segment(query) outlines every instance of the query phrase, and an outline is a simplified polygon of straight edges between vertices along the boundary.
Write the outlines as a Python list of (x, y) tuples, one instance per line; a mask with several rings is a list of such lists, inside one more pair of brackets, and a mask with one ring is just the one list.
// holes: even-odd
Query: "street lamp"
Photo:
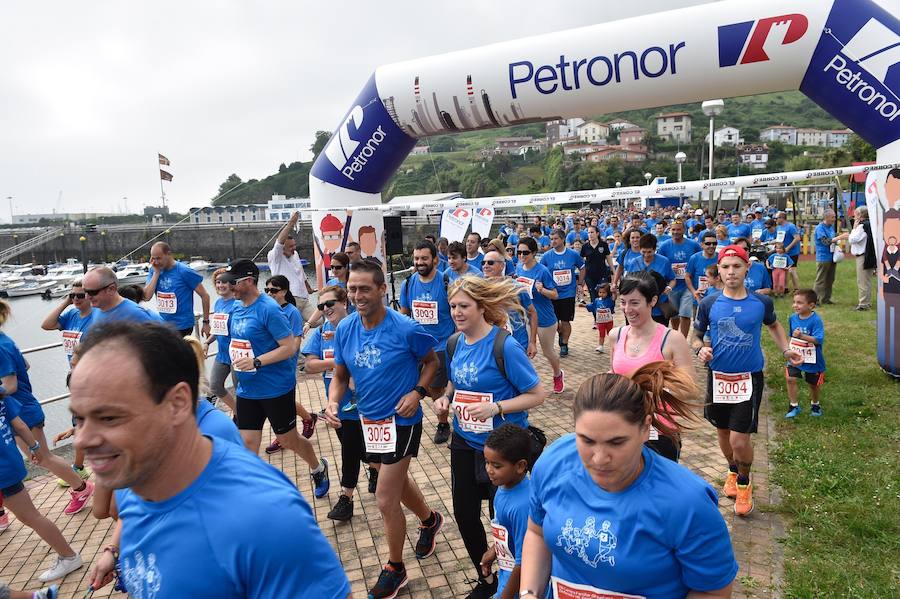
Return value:
[(87, 238), (83, 235), (79, 237), (81, 249), (81, 260), (83, 268), (83, 273), (87, 273), (88, 268), (87, 268), (86, 245)]
[(645, 172), (643, 176), (644, 176), (646, 183), (646, 185), (650, 186), (649, 185), (650, 180), (653, 176), (651, 173), (647, 172)]
[(102, 230), (100, 233), (101, 237), (101, 241), (103, 254), (102, 262), (106, 263), (108, 256), (106, 242), (106, 230)]
[(681, 182), (683, 181), (682, 174), (682, 164), (686, 161), (687, 155), (683, 152), (680, 151), (675, 154), (674, 158), (677, 164), (678, 172), (678, 181)]
[(232, 255), (230, 262), (236, 259), (236, 250), (235, 231), (235, 227), (231, 226), (229, 229), (231, 236)]
[(714, 179), (714, 149), (715, 117), (721, 114), (724, 109), (724, 101), (721, 99), (704, 101), (701, 106), (703, 113), (710, 118), (709, 133), (710, 138), (709, 145), (709, 172), (708, 179)]

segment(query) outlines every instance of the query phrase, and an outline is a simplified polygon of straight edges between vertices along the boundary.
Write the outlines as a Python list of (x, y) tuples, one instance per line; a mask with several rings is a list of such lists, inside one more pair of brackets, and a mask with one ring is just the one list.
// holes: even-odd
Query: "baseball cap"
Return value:
[(703, 215), (703, 210), (701, 209), (696, 209), (694, 213), (696, 217), (697, 216)]
[(717, 263), (721, 263), (722, 260), (727, 257), (737, 257), (743, 260), (744, 262), (749, 264), (749, 256), (742, 246), (734, 245), (729, 245), (722, 249), (718, 256)]
[(755, 208), (755, 212), (758, 213), (763, 213), (764, 211), (764, 209), (763, 208), (758, 206), (758, 207)]
[(238, 259), (227, 266), (224, 273), (219, 278), (224, 282), (232, 283), (240, 279), (247, 277), (252, 277), (258, 281), (260, 270), (253, 261), (249, 259)]

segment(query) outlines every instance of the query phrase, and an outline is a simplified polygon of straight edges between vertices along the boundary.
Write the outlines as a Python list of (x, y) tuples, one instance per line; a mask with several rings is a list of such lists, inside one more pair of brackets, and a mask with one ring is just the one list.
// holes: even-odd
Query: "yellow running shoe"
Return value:
[(747, 485), (737, 485), (737, 496), (734, 505), (734, 512), (739, 516), (747, 516), (753, 511), (752, 483), (748, 483)]
[(726, 496), (733, 499), (737, 496), (737, 473), (729, 470), (726, 477), (724, 485), (724, 492)]

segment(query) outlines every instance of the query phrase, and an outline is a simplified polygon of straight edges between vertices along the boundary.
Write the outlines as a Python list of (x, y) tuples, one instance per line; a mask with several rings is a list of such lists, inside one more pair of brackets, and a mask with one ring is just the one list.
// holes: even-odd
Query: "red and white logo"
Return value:
[(788, 14), (760, 19), (756, 21), (747, 21), (718, 27), (719, 55), (720, 67), (761, 62), (770, 60), (769, 54), (774, 48), (791, 44), (801, 39), (808, 29), (808, 20), (806, 16), (798, 13)]

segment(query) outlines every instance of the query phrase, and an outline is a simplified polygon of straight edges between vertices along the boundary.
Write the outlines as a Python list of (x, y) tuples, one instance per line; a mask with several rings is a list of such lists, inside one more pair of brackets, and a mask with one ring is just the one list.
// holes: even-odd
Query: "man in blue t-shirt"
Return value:
[(466, 252), (466, 262), (472, 267), (481, 271), (481, 263), (483, 259), (483, 255), (480, 251), (481, 241), (482, 241), (480, 233), (472, 232), (467, 235), (465, 244)]
[(210, 333), (209, 315), (210, 311), (210, 298), (202, 283), (203, 277), (186, 265), (175, 260), (169, 245), (164, 242), (156, 242), (151, 248), (151, 268), (146, 280), (143, 299), (148, 302), (155, 294), (157, 299), (157, 310), (164, 321), (173, 323), (176, 329), (184, 336), (192, 333), (194, 326), (193, 296), (194, 292), (200, 297), (202, 306), (202, 320), (201, 333), (203, 338), (208, 337)]
[(730, 243), (735, 243), (738, 238), (743, 237), (749, 239), (750, 237), (751, 230), (749, 225), (741, 222), (741, 216), (739, 212), (734, 212), (731, 216), (731, 223), (727, 225), (728, 236)]
[(697, 242), (685, 237), (685, 224), (680, 220), (675, 220), (670, 227), (671, 239), (662, 242), (657, 249), (657, 254), (668, 259), (675, 277), (675, 284), (669, 295), (669, 299), (678, 314), (672, 318), (672, 327), (681, 331), (685, 338), (689, 336), (690, 321), (693, 314), (693, 294), (687, 286), (687, 280), (691, 277), (687, 276), (687, 265), (691, 257), (702, 250)]
[(481, 270), (471, 265), (466, 258), (466, 246), (460, 242), (451, 242), (448, 247), (448, 267), (444, 272), (448, 277), (448, 282), (453, 282), (458, 278), (465, 275), (478, 276), (482, 276)]
[(798, 289), (800, 285), (796, 265), (798, 263), (801, 250), (801, 245), (802, 241), (800, 232), (794, 224), (787, 221), (787, 216), (784, 211), (780, 211), (776, 215), (775, 241), (783, 244), (785, 248), (785, 252), (792, 260), (794, 264), (788, 269), (794, 289)]
[(85, 292), (82, 280), (78, 279), (73, 282), (70, 290), (63, 300), (43, 321), (41, 327), (48, 331), (57, 330), (62, 331), (63, 349), (67, 359), (70, 363), (76, 346), (80, 342), (82, 335), (92, 326), (95, 315), (99, 310), (94, 310), (90, 300)]
[(403, 555), (407, 526), (401, 503), (414, 512), (421, 523), (414, 555), (422, 560), (434, 552), (436, 536), (443, 526), (443, 516), (429, 507), (415, 482), (408, 474), (411, 459), (418, 454), (422, 428), (421, 400), (428, 394), (424, 386), (434, 379), (439, 363), (434, 351), (437, 341), (416, 321), (385, 307), (383, 300), (387, 290), (382, 267), (368, 260), (352, 265), (347, 287), (349, 297), (357, 311), (342, 320), (335, 331), (334, 344), (335, 371), (329, 390), (325, 416), (331, 427), (340, 428), (339, 406), (352, 376), (358, 398), (357, 407), (362, 422), (368, 462), (378, 464), (377, 503), (384, 522), (389, 558), (370, 593), (371, 598), (393, 597), (408, 581)]
[[(433, 399), (443, 396), (447, 381), (446, 341), (455, 331), (455, 325), (450, 314), (450, 308), (447, 297), (447, 289), (449, 282), (449, 274), (440, 272), (437, 268), (436, 248), (430, 241), (424, 240), (416, 245), (413, 255), (416, 272), (402, 283), (400, 297), (400, 311), (422, 325), (425, 331), (432, 335), (437, 341), (435, 349), (439, 362), (439, 366), (434, 378), (425, 386), (429, 396)], [(440, 414), (433, 441), (437, 444), (446, 443), (450, 437), (450, 427), (448, 414)]]
[[(94, 310), (93, 322), (90, 327), (89, 331), (105, 323), (122, 320), (135, 323), (150, 322), (161, 322), (161, 318), (157, 313), (119, 295), (118, 290), (118, 280), (115, 273), (109, 267), (101, 266), (88, 271), (83, 278), (84, 291), (87, 295)], [(81, 341), (85, 339), (83, 333)]]
[(833, 210), (827, 209), (823, 216), (823, 221), (817, 225), (814, 232), (815, 244), (816, 273), (814, 289), (818, 297), (818, 303), (825, 304), (832, 304), (831, 298), (837, 265), (834, 261), (834, 245), (848, 238), (848, 233), (844, 232), (839, 235), (836, 233), (835, 224), (836, 216)]
[[(96, 590), (109, 582), (118, 561), (121, 581), (130, 596), (178, 599), (185, 597), (264, 598), (284, 597), (285, 589), (293, 589), (293, 595), (315, 599), (346, 599), (352, 590), (339, 561), (298, 489), (285, 475), (234, 443), (202, 434), (197, 424), (198, 366), (192, 349), (171, 328), (161, 325), (118, 322), (95, 333), (84, 342), (84, 354), (72, 374), (70, 407), (76, 422), (75, 447), (83, 450), (99, 484), (115, 491), (120, 518), (109, 542), (92, 567), (89, 584)], [(116, 385), (108, 385), (109, 372), (116, 372)]]
[[(708, 364), (707, 400), (704, 411), (705, 418), (716, 427), (719, 444), (729, 468), (725, 483), (725, 495), (735, 498), (734, 511), (738, 516), (747, 516), (753, 508), (750, 472), (753, 459), (753, 447), (750, 434), (757, 431), (758, 416), (764, 385), (764, 359), (760, 338), (762, 326), (766, 325), (774, 342), (791, 364), (802, 364), (801, 354), (789, 348), (785, 331), (777, 319), (772, 300), (768, 296), (748, 292), (744, 285), (750, 261), (746, 251), (740, 246), (728, 245), (718, 255), (718, 268), (724, 287), (722, 293), (702, 299), (694, 325), (693, 349), (701, 361)], [(707, 346), (703, 340), (709, 330), (711, 344)]]
[(717, 257), (716, 248), (718, 243), (714, 232), (706, 231), (700, 240), (702, 251), (692, 255), (688, 261), (685, 282), (694, 300), (695, 308), (705, 296), (710, 288), (706, 272), (707, 267), (717, 263)]
[(559, 296), (552, 302), (558, 323), (557, 325), (561, 358), (569, 354), (568, 343), (572, 328), (571, 323), (574, 319), (576, 296), (584, 281), (584, 261), (580, 254), (571, 249), (566, 247), (565, 234), (561, 229), (555, 229), (550, 236), (551, 251), (544, 253), (540, 263), (552, 274)]
[(530, 227), (530, 236), (535, 239), (538, 245), (538, 252), (542, 253), (550, 250), (550, 237), (546, 234), (544, 232), (542, 228), (537, 226)]

